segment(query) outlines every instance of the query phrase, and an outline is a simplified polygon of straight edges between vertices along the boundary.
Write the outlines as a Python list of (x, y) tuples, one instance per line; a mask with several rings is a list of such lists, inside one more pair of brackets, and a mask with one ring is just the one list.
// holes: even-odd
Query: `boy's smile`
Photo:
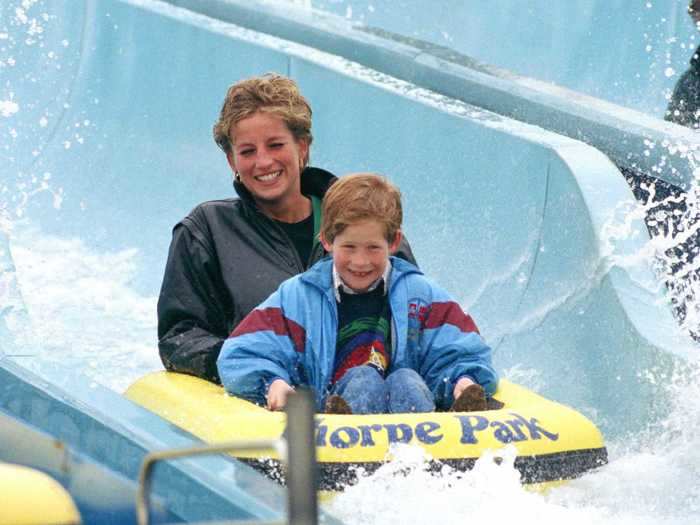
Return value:
[(365, 292), (370, 286), (382, 276), (388, 262), (389, 255), (395, 252), (402, 236), (399, 231), (391, 245), (386, 238), (384, 225), (377, 221), (370, 219), (366, 219), (347, 226), (330, 244), (323, 238), (322, 243), (327, 252), (332, 252), (335, 267), (344, 284), (359, 293)]

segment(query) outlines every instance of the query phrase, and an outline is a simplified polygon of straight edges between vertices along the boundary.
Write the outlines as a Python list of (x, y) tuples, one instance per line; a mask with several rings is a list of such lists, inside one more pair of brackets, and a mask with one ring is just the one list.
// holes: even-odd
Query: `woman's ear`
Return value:
[(234, 155), (232, 151), (229, 151), (226, 155), (228, 163), (233, 173), (235, 181), (240, 181), (240, 176), (235, 166), (235, 162)]
[(309, 155), (309, 145), (308, 140), (304, 139), (299, 139), (297, 142), (299, 150), (300, 172), (308, 165)]
[(395, 235), (394, 239), (390, 244), (389, 249), (389, 253), (393, 255), (394, 254), (398, 251), (402, 238), (402, 231), (398, 230)]

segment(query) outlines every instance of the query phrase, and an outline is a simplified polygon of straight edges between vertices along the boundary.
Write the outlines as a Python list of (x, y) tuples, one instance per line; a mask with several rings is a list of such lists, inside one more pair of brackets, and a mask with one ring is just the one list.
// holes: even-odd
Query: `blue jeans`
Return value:
[(385, 380), (376, 369), (367, 365), (350, 368), (334, 386), (330, 394), (338, 394), (347, 402), (354, 414), (396, 413), (419, 412), (431, 412), (435, 410), (435, 405), (433, 395), (419, 374), (412, 369), (404, 368), (396, 370), (390, 374)]

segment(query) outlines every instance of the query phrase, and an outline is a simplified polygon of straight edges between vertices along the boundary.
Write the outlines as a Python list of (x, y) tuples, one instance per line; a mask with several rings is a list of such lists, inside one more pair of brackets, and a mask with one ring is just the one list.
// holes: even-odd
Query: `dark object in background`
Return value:
[[(664, 118), (668, 121), (695, 129), (700, 125), (700, 47), (698, 47), (691, 58), (689, 67), (681, 76), (676, 84)], [(688, 12), (696, 27), (700, 28), (700, 0), (691, 0), (688, 7)]]

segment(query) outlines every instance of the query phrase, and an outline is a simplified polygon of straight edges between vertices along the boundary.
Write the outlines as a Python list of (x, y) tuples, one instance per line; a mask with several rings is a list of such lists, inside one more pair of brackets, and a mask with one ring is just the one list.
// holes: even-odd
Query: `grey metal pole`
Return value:
[[(148, 525), (150, 521), (149, 514), (151, 479), (156, 463), (169, 460), (187, 457), (205, 455), (235, 451), (244, 451), (279, 450), (280, 440), (271, 440), (260, 439), (256, 440), (243, 440), (212, 444), (205, 444), (196, 446), (152, 452), (145, 456), (139, 472), (139, 485), (136, 496), (137, 525)], [(284, 525), (279, 522), (258, 522), (261, 525), (272, 523), (276, 525)], [(240, 525), (246, 525), (242, 521)]]
[(318, 502), (317, 498), (318, 482), (318, 474), (316, 458), (314, 417), (315, 413), (315, 405), (313, 393), (307, 389), (301, 388), (287, 398), (287, 450), (288, 460), (287, 469), (288, 509), (288, 519), (290, 525), (318, 525)]

